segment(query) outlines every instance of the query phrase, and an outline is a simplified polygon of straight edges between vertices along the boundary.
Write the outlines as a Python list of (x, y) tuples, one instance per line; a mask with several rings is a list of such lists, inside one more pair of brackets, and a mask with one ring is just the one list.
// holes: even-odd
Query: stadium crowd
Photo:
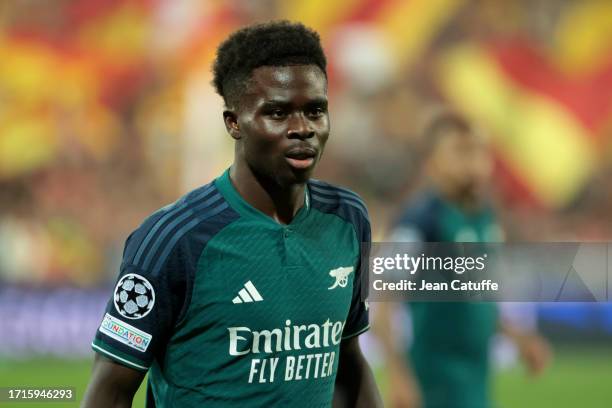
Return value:
[(332, 137), (317, 176), (359, 191), (369, 205), (376, 240), (383, 238), (400, 205), (423, 181), (419, 169), (421, 126), (439, 105), (451, 106), (473, 120), (490, 140), (495, 154), (495, 198), (510, 240), (606, 240), (611, 234), (607, 210), (612, 203), (612, 79), (611, 4), (597, 1), (545, 1), (443, 0), (437, 1), (351, 0), (334, 6), (322, 1), (176, 2), (157, 0), (80, 0), (41, 3), (5, 2), (0, 8), (0, 165), (0, 280), (7, 282), (91, 287), (114, 279), (125, 238), (147, 214), (216, 175), (228, 165), (233, 151), (221, 119), (221, 102), (210, 85), (210, 66), (218, 40), (242, 24), (274, 18), (298, 19), (321, 32), (330, 60)]

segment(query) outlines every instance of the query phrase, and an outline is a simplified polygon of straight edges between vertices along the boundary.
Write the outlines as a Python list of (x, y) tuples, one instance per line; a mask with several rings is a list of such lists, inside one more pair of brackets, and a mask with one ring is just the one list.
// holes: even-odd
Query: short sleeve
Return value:
[(310, 179), (308, 186), (313, 206), (322, 212), (336, 215), (349, 224), (353, 228), (359, 249), (355, 263), (355, 275), (353, 281), (353, 288), (350, 307), (343, 331), (343, 339), (347, 339), (365, 332), (369, 327), (367, 295), (368, 282), (367, 261), (371, 244), (371, 231), (370, 222), (366, 205), (359, 195), (347, 189), (339, 187), (318, 180)]
[(393, 242), (411, 242), (415, 243), (424, 242), (437, 242), (439, 237), (438, 228), (438, 221), (435, 215), (438, 211), (440, 203), (436, 196), (429, 191), (416, 201), (409, 204), (405, 209), (402, 215), (395, 225), (388, 237), (388, 241)]
[(180, 257), (180, 248), (175, 248), (158, 268), (144, 268), (140, 265), (135, 265), (132, 254), (136, 253), (144, 240), (135, 239), (139, 234), (139, 230), (126, 241), (122, 264), (93, 342), (92, 347), (95, 351), (116, 362), (134, 369), (144, 371), (148, 370), (156, 356), (164, 352), (168, 340), (186, 302), (187, 282)]
[(356, 275), (353, 284), (353, 291), (351, 305), (343, 333), (343, 340), (359, 335), (369, 329), (369, 308), (367, 300), (368, 277), (367, 264), (364, 267), (362, 260), (368, 259), (371, 243), (371, 229), (368, 217), (360, 217), (360, 224), (357, 229), (359, 233), (360, 245), (360, 253), (358, 266), (356, 269)]

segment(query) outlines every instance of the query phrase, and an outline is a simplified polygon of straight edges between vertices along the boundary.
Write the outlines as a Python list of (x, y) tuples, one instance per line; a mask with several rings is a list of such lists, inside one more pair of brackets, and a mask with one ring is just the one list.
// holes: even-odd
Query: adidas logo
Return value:
[(235, 297), (232, 301), (233, 304), (256, 302), (263, 301), (263, 299), (251, 281), (245, 283), (243, 288), (238, 292), (238, 296)]

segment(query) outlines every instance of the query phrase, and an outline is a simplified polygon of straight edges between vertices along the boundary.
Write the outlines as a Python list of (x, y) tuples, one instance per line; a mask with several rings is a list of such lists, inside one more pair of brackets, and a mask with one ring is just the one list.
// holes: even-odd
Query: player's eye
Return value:
[(318, 102), (314, 102), (307, 105), (305, 110), (305, 114), (309, 116), (310, 118), (315, 119), (321, 118), (327, 114), (327, 104), (326, 102), (322, 102), (316, 101)]
[(287, 116), (287, 112), (285, 110), (277, 108), (273, 109), (272, 109), (267, 112), (268, 115), (275, 119), (282, 119), (286, 117)]
[(326, 113), (326, 110), (324, 108), (320, 107), (314, 107), (316, 108), (309, 109), (307, 112), (308, 116), (312, 117), (313, 118), (318, 118), (322, 116)]

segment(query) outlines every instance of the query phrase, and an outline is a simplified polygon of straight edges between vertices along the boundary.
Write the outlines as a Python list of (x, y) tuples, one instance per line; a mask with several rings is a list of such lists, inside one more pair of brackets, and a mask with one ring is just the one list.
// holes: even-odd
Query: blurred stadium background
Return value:
[[(231, 161), (233, 149), (221, 119), (222, 102), (210, 85), (210, 66), (218, 42), (242, 24), (277, 18), (299, 20), (321, 32), (329, 60), (332, 136), (317, 176), (349, 187), (362, 194), (369, 206), (376, 239), (381, 240), (402, 203), (420, 182), (416, 168), (420, 129), (433, 107), (446, 102), (476, 122), (490, 139), (496, 156), (495, 195), (510, 241), (611, 241), (612, 227), (612, 2), (604, 0), (295, 0), (209, 1), (187, 0), (16, 0), (0, 2), (0, 323), (0, 386), (74, 385), (80, 398), (87, 382), (93, 353), (89, 346), (117, 271), (124, 240), (147, 214), (219, 174)], [(555, 346), (556, 360), (544, 377), (532, 381), (511, 364), (504, 364), (495, 380), (495, 395), (500, 407), (612, 407), (612, 304), (536, 304), (538, 325)], [(370, 338), (365, 347), (376, 365), (376, 347)], [(378, 367), (379, 378), (384, 385), (384, 367)]]

